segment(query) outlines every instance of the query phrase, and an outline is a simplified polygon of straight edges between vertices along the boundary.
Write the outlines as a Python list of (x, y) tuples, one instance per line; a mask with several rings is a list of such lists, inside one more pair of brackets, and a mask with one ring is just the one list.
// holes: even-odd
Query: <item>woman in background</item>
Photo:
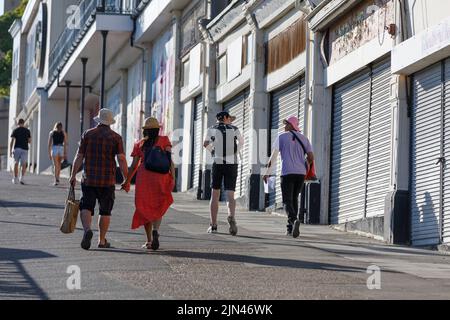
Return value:
[(67, 159), (67, 136), (64, 130), (63, 131), (63, 126), (61, 122), (55, 123), (54, 129), (50, 132), (49, 136), (48, 145), (48, 151), (50, 160), (53, 161), (54, 173), (54, 179), (55, 177), (54, 186), (58, 186), (60, 182), (61, 162)]
[(171, 164), (170, 173), (163, 174), (150, 171), (145, 168), (145, 156), (146, 152), (156, 146), (171, 154), (172, 145), (168, 137), (159, 135), (160, 127), (158, 120), (155, 118), (147, 118), (143, 130), (143, 139), (135, 144), (132, 154), (133, 160), (128, 176), (122, 187), (128, 193), (130, 189), (130, 183), (137, 170), (135, 190), (135, 211), (132, 223), (132, 229), (136, 229), (144, 225), (146, 231), (147, 241), (142, 247), (146, 249), (158, 250), (159, 246), (159, 230), (163, 217), (173, 202), (172, 192), (175, 184), (175, 174), (173, 161)]

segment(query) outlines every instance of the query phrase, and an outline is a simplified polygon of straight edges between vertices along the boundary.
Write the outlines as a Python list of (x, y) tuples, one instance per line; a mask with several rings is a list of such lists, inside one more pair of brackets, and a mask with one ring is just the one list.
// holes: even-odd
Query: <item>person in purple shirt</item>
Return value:
[(281, 184), (283, 205), (288, 217), (287, 231), (286, 235), (291, 235), (295, 238), (299, 237), (300, 233), (300, 221), (298, 216), (299, 208), (298, 198), (303, 188), (305, 176), (307, 172), (307, 165), (305, 159), (306, 154), (308, 166), (312, 164), (314, 160), (314, 156), (312, 147), (309, 141), (304, 135), (300, 133), (299, 126), (299, 119), (293, 116), (283, 121), (285, 128), (285, 132), (279, 135), (273, 145), (272, 154), (269, 160), (268, 170), (263, 178), (266, 183), (274, 168), (276, 168), (276, 163), (279, 152), (282, 161), (281, 180)]

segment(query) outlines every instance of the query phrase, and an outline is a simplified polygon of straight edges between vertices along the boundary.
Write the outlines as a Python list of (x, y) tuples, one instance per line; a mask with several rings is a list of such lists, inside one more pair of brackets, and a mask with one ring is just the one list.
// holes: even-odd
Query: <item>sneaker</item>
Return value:
[(152, 236), (151, 249), (155, 251), (159, 249), (160, 244), (159, 243), (159, 235), (158, 231), (154, 230), (152, 232)]
[(91, 246), (91, 242), (93, 235), (93, 234), (92, 230), (89, 230), (85, 232), (81, 243), (81, 247), (85, 250), (89, 250)]
[(289, 223), (286, 227), (287, 228), (286, 231), (286, 236), (292, 236), (293, 234), (293, 225)]
[(294, 224), (294, 226), (292, 234), (293, 238), (298, 238), (300, 234), (300, 229), (299, 231), (300, 225), (300, 220), (296, 220)]
[(16, 177), (12, 179), (12, 184), (18, 184), (18, 178)]
[(25, 185), (25, 182), (23, 178), (20, 178), (20, 183), (21, 185)]
[(228, 220), (227, 218), (230, 227), (229, 228), (229, 233), (234, 236), (236, 236), (238, 231), (238, 229), (235, 218), (230, 216), (229, 215)]
[(207, 231), (207, 233), (211, 234), (213, 233), (217, 233), (217, 225), (213, 225), (211, 224)]

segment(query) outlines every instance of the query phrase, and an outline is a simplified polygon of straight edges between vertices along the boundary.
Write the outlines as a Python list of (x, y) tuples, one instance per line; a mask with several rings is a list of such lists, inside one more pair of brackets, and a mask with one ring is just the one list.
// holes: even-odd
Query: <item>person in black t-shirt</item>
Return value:
[(25, 185), (24, 178), (27, 169), (28, 163), (27, 164), (28, 156), (29, 145), (31, 142), (31, 135), (30, 130), (24, 127), (25, 123), (24, 119), (19, 119), (18, 123), (18, 127), (14, 130), (11, 136), (10, 149), (10, 156), (15, 160), (14, 169), (14, 176), (12, 182), (13, 184), (17, 184), (19, 181), (19, 163), (21, 166), (21, 171), (20, 184)]
[(219, 200), (222, 183), (224, 184), (227, 195), (229, 233), (234, 236), (237, 235), (238, 230), (235, 215), (235, 209), (236, 205), (235, 196), (235, 190), (238, 176), (239, 154), (244, 144), (244, 140), (238, 128), (231, 123), (237, 118), (232, 116), (227, 111), (217, 113), (217, 124), (208, 129), (204, 141), (204, 147), (212, 154), (214, 161), (212, 168), (212, 195), (210, 205), (210, 226), (207, 233), (217, 233), (217, 219), (219, 207)]
[(55, 179), (54, 186), (57, 186), (60, 182), (61, 163), (63, 160), (67, 160), (67, 136), (64, 130), (63, 131), (63, 126), (61, 122), (57, 122), (54, 127), (54, 128), (49, 134), (48, 146), (48, 150), (49, 158), (53, 161), (54, 169), (54, 175)]

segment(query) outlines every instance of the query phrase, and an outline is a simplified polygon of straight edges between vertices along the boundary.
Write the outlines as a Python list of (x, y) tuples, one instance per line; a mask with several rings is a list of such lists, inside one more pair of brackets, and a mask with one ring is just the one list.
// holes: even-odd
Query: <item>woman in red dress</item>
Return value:
[(147, 241), (142, 248), (157, 250), (159, 247), (159, 228), (163, 217), (173, 202), (172, 191), (175, 184), (175, 174), (173, 162), (172, 163), (170, 172), (167, 174), (162, 174), (150, 171), (145, 168), (144, 159), (146, 151), (155, 146), (159, 146), (163, 150), (167, 152), (171, 152), (171, 142), (167, 136), (159, 136), (160, 126), (157, 119), (153, 118), (147, 118), (143, 130), (143, 139), (135, 144), (132, 154), (133, 160), (128, 176), (122, 187), (125, 191), (129, 192), (131, 180), (137, 170), (135, 189), (135, 211), (132, 223), (132, 229), (136, 229), (144, 225), (147, 237)]

